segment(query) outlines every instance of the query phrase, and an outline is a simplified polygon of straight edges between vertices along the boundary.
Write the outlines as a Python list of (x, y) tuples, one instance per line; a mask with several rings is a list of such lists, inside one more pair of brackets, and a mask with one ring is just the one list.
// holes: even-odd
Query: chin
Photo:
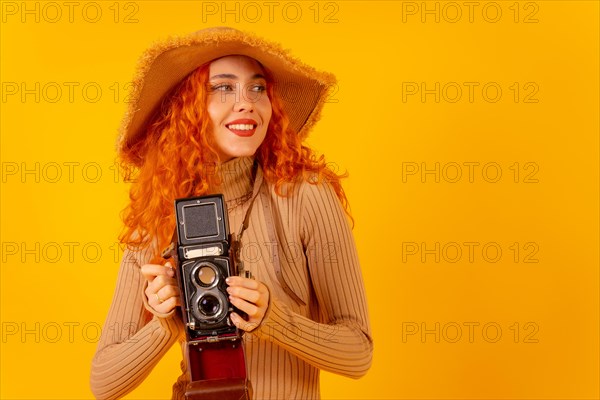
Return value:
[(249, 138), (228, 137), (222, 138), (217, 138), (216, 147), (220, 149), (219, 153), (223, 156), (226, 156), (222, 159), (229, 159), (248, 156), (253, 156), (264, 140), (265, 135), (256, 135)]
[(239, 149), (235, 151), (229, 151), (225, 153), (225, 158), (226, 160), (230, 160), (234, 158), (252, 156), (256, 153), (257, 148), (252, 148), (254, 149)]

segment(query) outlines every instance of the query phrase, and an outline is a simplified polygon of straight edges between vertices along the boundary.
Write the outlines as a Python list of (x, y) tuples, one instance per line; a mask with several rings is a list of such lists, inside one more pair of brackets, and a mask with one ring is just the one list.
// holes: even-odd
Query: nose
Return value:
[(254, 102), (252, 102), (244, 91), (240, 91), (236, 96), (236, 101), (234, 104), (234, 111), (239, 112), (253, 112), (254, 110)]

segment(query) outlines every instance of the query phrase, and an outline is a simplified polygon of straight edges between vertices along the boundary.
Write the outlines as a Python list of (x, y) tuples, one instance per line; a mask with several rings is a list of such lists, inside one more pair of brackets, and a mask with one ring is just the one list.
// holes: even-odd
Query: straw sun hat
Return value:
[[(229, 55), (245, 55), (257, 60), (272, 73), (275, 82), (274, 89), (282, 100), (292, 128), (302, 138), (306, 137), (310, 129), (319, 118), (321, 110), (336, 82), (334, 75), (316, 70), (292, 56), (277, 43), (267, 41), (253, 34), (226, 27), (204, 29), (183, 37), (175, 37), (155, 44), (146, 51), (140, 59), (133, 82), (133, 90), (127, 110), (121, 125), (117, 146), (120, 153), (125, 152), (138, 142), (144, 139), (147, 123), (159, 108), (164, 97), (181, 81), (198, 67), (212, 60)], [(135, 154), (133, 158), (142, 161), (144, 154)]]

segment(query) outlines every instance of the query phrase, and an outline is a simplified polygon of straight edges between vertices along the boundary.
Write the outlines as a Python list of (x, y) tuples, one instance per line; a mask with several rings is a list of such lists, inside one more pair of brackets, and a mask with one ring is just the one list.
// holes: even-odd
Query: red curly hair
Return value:
[[(130, 203), (123, 212), (124, 230), (119, 238), (122, 243), (134, 248), (145, 248), (157, 239), (152, 262), (160, 262), (160, 250), (169, 245), (175, 228), (174, 199), (204, 195), (216, 191), (219, 186), (219, 158), (212, 133), (212, 124), (207, 112), (209, 70), (210, 62), (199, 67), (181, 82), (164, 101), (146, 130), (145, 139), (121, 151), (121, 164), (127, 180), (133, 182), (130, 191)], [(350, 218), (349, 205), (340, 181), (348, 174), (338, 175), (327, 166), (323, 155), (317, 157), (311, 149), (303, 145), (298, 135), (290, 128), (288, 118), (284, 111), (282, 100), (276, 95), (271, 74), (264, 66), (267, 83), (267, 94), (271, 102), (272, 114), (265, 139), (257, 150), (255, 157), (261, 166), (265, 179), (274, 184), (277, 195), (284, 196), (282, 188), (285, 183), (295, 184), (303, 179), (315, 185), (324, 180), (331, 184)], [(144, 155), (143, 161), (139, 159), (139, 154)], [(134, 168), (135, 164), (142, 166), (138, 169)]]

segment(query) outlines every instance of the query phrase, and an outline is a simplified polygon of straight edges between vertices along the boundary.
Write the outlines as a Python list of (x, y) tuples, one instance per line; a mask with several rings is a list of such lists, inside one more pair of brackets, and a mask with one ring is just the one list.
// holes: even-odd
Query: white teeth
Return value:
[(254, 125), (248, 124), (231, 124), (233, 125), (228, 125), (229, 130), (230, 129), (237, 130), (249, 130), (254, 129)]

